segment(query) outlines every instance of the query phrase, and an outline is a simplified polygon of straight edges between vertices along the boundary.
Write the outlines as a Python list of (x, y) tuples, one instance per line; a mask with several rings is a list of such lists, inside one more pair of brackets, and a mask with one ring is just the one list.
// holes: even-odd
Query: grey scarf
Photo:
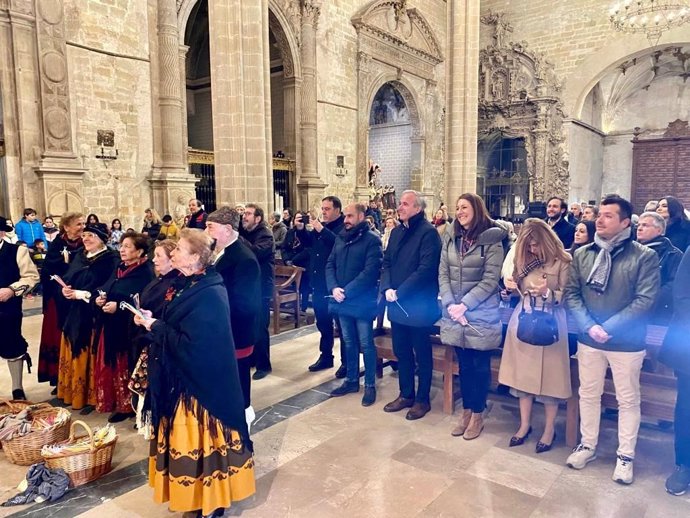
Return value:
[(618, 234), (609, 239), (604, 239), (597, 232), (594, 237), (594, 242), (600, 249), (589, 276), (587, 280), (587, 284), (597, 291), (604, 292), (608, 286), (612, 260), (611, 252), (617, 247), (630, 238), (631, 234), (631, 229), (629, 227)]

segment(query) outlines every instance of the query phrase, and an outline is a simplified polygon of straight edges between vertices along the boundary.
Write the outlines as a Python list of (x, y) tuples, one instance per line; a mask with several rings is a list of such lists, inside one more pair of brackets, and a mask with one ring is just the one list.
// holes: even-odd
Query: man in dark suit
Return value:
[[(305, 227), (301, 214), (295, 214), (294, 223), (299, 239), (309, 250), (310, 255), (309, 274), (313, 292), (313, 304), (317, 328), (321, 334), (320, 347), (320, 355), (317, 361), (308, 367), (309, 371), (313, 372), (333, 368), (334, 324), (334, 317), (329, 311), (329, 293), (326, 281), (326, 265), (337, 236), (344, 228), (344, 218), (340, 199), (334, 196), (328, 196), (322, 199), (321, 208), (321, 219), (313, 218), (310, 222), (314, 230), (308, 231)], [(340, 353), (341, 357), (341, 365), (336, 374), (336, 378), (344, 378), (346, 374), (344, 346), (341, 339)]]
[[(403, 191), (397, 213), (402, 224), (392, 230), (384, 256), (381, 283), (381, 293), (385, 294), (391, 326), (393, 349), (398, 360), (400, 395), (395, 400), (385, 405), (384, 412), (396, 412), (410, 407), (405, 419), (414, 420), (423, 417), (430, 409), (430, 393), (433, 361), (429, 336), (432, 325), (441, 317), (438, 302), (438, 273), (441, 251), (441, 242), (438, 232), (425, 218), (424, 210), (426, 205), (420, 193), (413, 191)], [(418, 366), (419, 384), (415, 392), (415, 359)]]
[(566, 218), (568, 210), (568, 204), (561, 198), (557, 197), (553, 197), (548, 200), (546, 208), (547, 216), (546, 221), (557, 235), (563, 244), (565, 249), (569, 249), (573, 245), (575, 230), (575, 225), (570, 224)]
[(206, 224), (206, 233), (215, 239), (214, 264), (217, 272), (222, 276), (228, 295), (232, 333), (234, 339), (240, 382), (249, 423), (253, 420), (254, 411), (251, 407), (251, 398), (250, 393), (251, 379), (250, 372), (252, 359), (251, 358), (258, 335), (258, 326), (261, 309), (261, 299), (253, 295), (261, 292), (261, 274), (259, 265), (254, 254), (239, 238), (238, 232), (240, 216), (236, 210), (224, 205), (209, 215)]
[[(255, 204), (251, 203), (246, 205), (242, 219), (242, 225), (239, 230), (241, 240), (255, 255), (261, 271), (261, 307), (259, 313), (258, 337), (255, 344), (253, 358), (256, 370), (253, 376), (253, 380), (260, 380), (267, 376), (272, 370), (270, 359), (270, 335), (269, 331), (270, 317), (270, 305), (273, 293), (274, 279), (275, 248), (273, 235), (266, 222), (263, 209)], [(249, 292), (246, 296), (254, 296)]]

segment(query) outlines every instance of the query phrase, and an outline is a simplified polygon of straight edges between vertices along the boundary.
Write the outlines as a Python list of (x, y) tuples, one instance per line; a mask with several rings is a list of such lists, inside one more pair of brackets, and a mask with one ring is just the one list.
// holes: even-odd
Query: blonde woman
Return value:
[(388, 244), (392, 230), (399, 225), (398, 220), (394, 217), (386, 217), (384, 224), (384, 230), (382, 238), (382, 242), (383, 250), (385, 251), (388, 245)]
[[(551, 449), (555, 436), (554, 424), (560, 401), (571, 397), (570, 370), (566, 316), (562, 301), (563, 290), (567, 281), (572, 258), (564, 249), (563, 244), (553, 230), (543, 221), (531, 217), (524, 224), (515, 245), (515, 257), (512, 277), (504, 279), (507, 289), (519, 292), (521, 299), (509, 322), (499, 374), (499, 383), (509, 386), (511, 394), (519, 398), (521, 423), (519, 428), (510, 441), (510, 447), (522, 445), (531, 433), (531, 417), (534, 398), (544, 404), (546, 417), (544, 431), (536, 447), (536, 453), (542, 453)], [(552, 311), (558, 324), (559, 337), (556, 343), (548, 346), (537, 346), (521, 341), (517, 336), (519, 317), (523, 305), (529, 309), (533, 301), (536, 308)]]
[(162, 223), (163, 223), (161, 218), (155, 209), (147, 208), (145, 211), (144, 224), (141, 233), (147, 236), (152, 239), (157, 239), (160, 232)]

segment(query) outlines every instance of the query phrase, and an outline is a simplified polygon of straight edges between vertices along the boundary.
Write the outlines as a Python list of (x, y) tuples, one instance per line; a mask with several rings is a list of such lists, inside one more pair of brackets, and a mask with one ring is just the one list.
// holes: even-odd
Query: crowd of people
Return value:
[[(9, 333), (0, 350), (10, 369), (14, 399), (26, 399), (22, 384), (23, 365), (32, 363), (21, 330), (21, 300), (40, 281), (43, 293), (43, 317), (37, 378), (54, 386), (56, 398), (82, 413), (101, 412), (113, 423), (135, 417), (141, 433), (151, 438), (149, 479), (157, 502), (170, 501), (170, 509), (212, 516), (254, 492), (251, 383), (271, 374), (269, 323), (275, 261), (303, 267), (302, 310), (311, 303), (320, 335), (319, 356), (307, 369), (313, 372), (334, 368), (335, 336), (340, 335), (339, 367), (334, 374), (344, 382), (330, 393), (335, 398), (360, 391), (360, 351), (364, 357), (363, 407), (376, 403), (376, 350), (373, 339), (387, 311), (398, 372), (399, 395), (382, 408), (390, 413), (406, 410), (406, 420), (417, 420), (429, 413), (433, 363), (430, 336), (438, 325), (442, 342), (456, 347), (464, 408), (451, 434), (471, 441), (482, 434), (491, 378), (491, 352), (503, 347), (498, 380), (519, 400), (520, 422), (508, 445), (523, 446), (532, 432), (533, 401), (544, 405), (545, 425), (534, 451), (538, 454), (550, 450), (556, 439), (555, 422), (560, 404), (571, 396), (570, 355), (577, 352), (582, 440), (565, 461), (571, 468), (582, 469), (596, 457), (605, 373), (610, 367), (619, 405), (617, 462), (612, 479), (623, 484), (633, 483), (633, 464), (640, 418), (640, 374), (645, 356), (645, 326), (650, 323), (670, 326), (660, 359), (675, 368), (678, 381), (676, 424), (690, 420), (690, 355), (683, 339), (687, 330), (686, 301), (690, 294), (690, 222), (680, 201), (670, 196), (649, 203), (638, 217), (627, 200), (611, 194), (597, 206), (571, 205), (556, 196), (546, 202), (546, 219), (529, 218), (518, 227), (490, 217), (480, 196), (467, 192), (458, 198), (452, 218), (444, 205), (427, 221), (425, 199), (415, 191), (403, 192), (397, 209), (382, 210), (377, 203), (343, 205), (335, 195), (323, 198), (319, 214), (286, 210), (268, 217), (258, 204), (223, 206), (208, 215), (199, 200), (189, 200), (189, 214), (179, 226), (171, 217), (147, 208), (141, 231), (124, 230), (118, 218), (108, 227), (95, 214), (65, 213), (57, 225), (49, 215), (41, 225), (31, 208), (16, 225), (0, 217), (0, 322)], [(687, 427), (675, 426), (676, 470), (665, 483), (668, 492), (682, 495), (690, 484), (690, 433)], [(499, 307), (507, 304), (515, 308), (504, 336)], [(567, 310), (580, 330), (576, 340), (568, 338)], [(202, 453), (209, 462), (188, 462)]]

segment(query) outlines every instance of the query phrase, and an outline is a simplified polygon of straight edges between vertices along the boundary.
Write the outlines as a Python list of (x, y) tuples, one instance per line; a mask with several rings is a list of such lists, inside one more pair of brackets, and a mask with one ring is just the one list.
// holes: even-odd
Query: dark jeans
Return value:
[(677, 398), (675, 410), (675, 421), (674, 425), (675, 435), (675, 448), (676, 464), (690, 467), (690, 375), (677, 372)]
[[(334, 338), (333, 325), (335, 323), (341, 333), (339, 320), (329, 313), (327, 293), (318, 291), (314, 291), (313, 296), (313, 305), (317, 328), (321, 335), (319, 350), (321, 354), (327, 357), (333, 356)], [(340, 341), (340, 353), (341, 363), (345, 365), (346, 359), (345, 348), (342, 338)]]
[(270, 335), (269, 331), (270, 319), (270, 299), (262, 299), (261, 306), (260, 315), (258, 326), (258, 338), (255, 345), (252, 357), (255, 366), (257, 370), (266, 371), (272, 370), (270, 359)]
[[(403, 398), (412, 399), (421, 403), (429, 403), (433, 363), (431, 346), (429, 336), (431, 331), (429, 327), (415, 327), (391, 322), (392, 341), (394, 353), (398, 360), (398, 369), (400, 394)], [(415, 396), (415, 359), (418, 366), (419, 385)]]
[(481, 351), (473, 349), (456, 347), (456, 353), (458, 358), (460, 375), (460, 380), (462, 395), (464, 409), (469, 409), (474, 413), (480, 413), (484, 411), (486, 407), (487, 396), (491, 380), (490, 364), (491, 360), (491, 351)]
[(365, 387), (375, 387), (376, 363), (377, 356), (375, 346), (373, 340), (373, 329), (371, 319), (357, 319), (353, 317), (343, 316), (339, 316), (342, 335), (341, 342), (345, 342), (346, 355), (347, 381), (351, 383), (355, 383), (359, 384), (359, 365), (360, 347), (364, 355), (365, 377)]
[(237, 359), (240, 385), (243, 393), (244, 403), (244, 408), (251, 406), (251, 373), (250, 371), (252, 363), (252, 357), (249, 356), (245, 358)]

